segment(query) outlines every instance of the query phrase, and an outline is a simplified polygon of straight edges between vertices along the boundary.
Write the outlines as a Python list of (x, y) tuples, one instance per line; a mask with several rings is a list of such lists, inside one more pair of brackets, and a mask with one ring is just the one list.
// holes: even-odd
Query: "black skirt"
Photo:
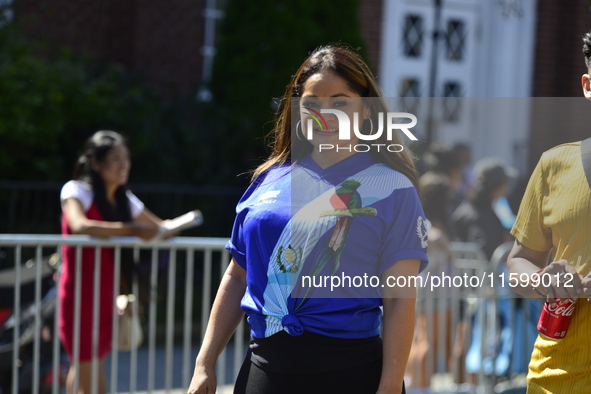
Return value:
[(337, 393), (342, 394), (375, 394), (381, 377), (382, 359), (382, 342), (379, 336), (360, 339), (346, 339), (334, 338), (306, 332), (299, 336), (291, 336), (283, 331), (268, 338), (259, 339), (255, 338), (251, 343), (248, 353), (240, 371), (234, 389), (234, 394), (288, 394), (292, 393), (321, 394)]

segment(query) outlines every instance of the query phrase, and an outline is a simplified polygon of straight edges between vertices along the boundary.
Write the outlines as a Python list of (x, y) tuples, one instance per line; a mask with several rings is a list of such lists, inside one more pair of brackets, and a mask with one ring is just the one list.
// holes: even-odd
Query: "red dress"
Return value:
[[(59, 286), (59, 336), (70, 360), (73, 362), (74, 327), (75, 286), (76, 274), (76, 247), (62, 246), (63, 268)], [(101, 248), (100, 287), (99, 293), (100, 301), (98, 329), (99, 330), (98, 359), (102, 358), (111, 350), (113, 313), (115, 306), (113, 296), (114, 266), (114, 258), (113, 249), (107, 248)], [(95, 248), (82, 248), (81, 277), (80, 338), (80, 362), (90, 361), (92, 356), (93, 298), (94, 294)], [(94, 201), (85, 215), (91, 220), (104, 221)], [(62, 234), (71, 234), (65, 215), (62, 214)]]

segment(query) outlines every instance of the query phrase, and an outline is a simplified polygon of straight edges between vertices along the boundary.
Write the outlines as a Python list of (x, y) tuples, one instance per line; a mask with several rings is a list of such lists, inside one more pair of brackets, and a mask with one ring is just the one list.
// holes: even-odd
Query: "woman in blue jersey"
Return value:
[[(253, 340), (235, 385), (234, 393), (404, 393), (403, 377), (414, 332), (415, 287), (405, 281), (426, 266), (427, 241), (424, 214), (415, 188), (417, 177), (412, 158), (403, 147), (402, 138), (396, 133), (378, 135), (377, 128), (384, 125), (378, 117), (388, 112), (375, 79), (367, 66), (356, 53), (338, 46), (325, 46), (314, 51), (300, 67), (288, 86), (275, 122), (273, 151), (269, 159), (254, 171), (253, 181), (237, 206), (237, 216), (228, 248), (233, 258), (220, 286), (212, 311), (204, 341), (197, 359), (189, 393), (215, 393), (216, 383), (214, 368), (218, 356), (246, 312)], [(349, 140), (341, 140), (338, 116), (345, 114), (351, 120)], [(378, 336), (383, 308), (383, 337)], [(383, 148), (390, 145), (399, 147), (390, 151)], [(364, 152), (371, 142), (374, 149)]]

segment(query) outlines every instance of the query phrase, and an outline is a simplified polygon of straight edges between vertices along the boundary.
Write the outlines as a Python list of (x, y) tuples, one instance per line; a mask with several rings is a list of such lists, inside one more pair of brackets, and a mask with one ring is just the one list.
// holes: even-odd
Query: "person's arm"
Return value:
[[(518, 286), (513, 288), (514, 291), (528, 298), (533, 299), (540, 298), (544, 296), (548, 298), (576, 298), (583, 293), (583, 288), (580, 277), (573, 266), (566, 260), (559, 260), (547, 265), (550, 251), (538, 251), (528, 248), (516, 240), (508, 258), (507, 263), (510, 275), (517, 274), (518, 280), (517, 279)], [(535, 282), (536, 286), (520, 279), (523, 273), (526, 278), (535, 278), (535, 273), (541, 269), (544, 269), (538, 273), (539, 277)], [(568, 283), (569, 287), (564, 286)]]
[(152, 239), (158, 232), (158, 226), (150, 225), (140, 222), (133, 222), (129, 223), (117, 222), (100, 221), (88, 219), (83, 209), (82, 203), (77, 198), (67, 198), (64, 202), (62, 209), (68, 223), (68, 225), (73, 234), (84, 234), (99, 237), (122, 236), (138, 236), (144, 239)]
[[(402, 392), (404, 374), (409, 355), (414, 333), (415, 317), (416, 287), (410, 285), (402, 288), (388, 286), (388, 277), (395, 278), (403, 276), (407, 278), (418, 275), (420, 261), (415, 259), (398, 261), (382, 274), (383, 292), (383, 310), (384, 314), (383, 325), (383, 362), (381, 378), (377, 394), (398, 394)], [(407, 285), (412, 281), (406, 280)], [(393, 284), (393, 278), (389, 282)]]
[(240, 307), (240, 302), (246, 291), (246, 272), (233, 258), (224, 275), (214, 302), (203, 342), (195, 363), (194, 373), (187, 394), (214, 394), (217, 386), (215, 372), (215, 365), (218, 357), (226, 345), (245, 314)]
[(144, 208), (140, 214), (140, 215), (135, 218), (134, 221), (136, 221), (144, 223), (152, 227), (157, 226), (162, 226), (164, 222), (163, 220), (149, 210), (148, 208), (144, 207)]

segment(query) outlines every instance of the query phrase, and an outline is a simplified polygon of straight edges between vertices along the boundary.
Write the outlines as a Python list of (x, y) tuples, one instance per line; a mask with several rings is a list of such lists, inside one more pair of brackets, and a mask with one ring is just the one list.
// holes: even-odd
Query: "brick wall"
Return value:
[[(109, 0), (53, 0), (49, 3), (35, 0), (14, 0), (15, 20), (23, 26), (28, 35), (34, 38), (44, 38), (49, 44), (58, 47), (70, 47), (77, 53), (88, 53), (106, 61), (118, 63), (126, 67), (129, 71), (143, 75), (146, 84), (168, 97), (175, 95), (185, 96), (195, 94), (196, 86), (201, 80), (203, 59), (200, 52), (203, 45), (204, 25), (203, 12), (206, 0), (127, 0), (123, 1)], [(377, 76), (379, 69), (383, 0), (360, 0), (360, 19), (362, 32), (366, 45), (366, 52), (370, 66)]]
[(583, 0), (575, 1), (538, 0), (535, 53), (534, 58), (533, 96), (538, 97), (553, 97), (557, 99), (537, 99), (532, 108), (532, 124), (529, 141), (529, 166), (532, 170), (543, 152), (554, 146), (567, 142), (581, 140), (589, 136), (588, 128), (589, 120), (587, 115), (591, 110), (591, 103), (582, 98), (580, 79), (586, 71), (582, 49), (582, 35), (591, 29), (591, 14), (588, 1)]
[(96, 1), (86, 0), (53, 0), (49, 2), (41, 2), (33, 0), (16, 0), (14, 4), (16, 21), (21, 23), (28, 35), (35, 38), (43, 38), (49, 43), (59, 47), (68, 46), (78, 53), (89, 53), (100, 59), (121, 64), (130, 71), (142, 74), (147, 85), (155, 89), (166, 96), (178, 95), (185, 96), (194, 94), (196, 86), (201, 79), (202, 58), (200, 51), (203, 44), (203, 32), (204, 20), (202, 13), (206, 0), (127, 0), (123, 1), (107, 0)]
[(379, 66), (381, 51), (382, 23), (383, 21), (383, 0), (361, 0), (360, 5), (359, 16), (361, 24), (361, 30), (366, 46), (366, 52), (368, 59), (369, 65), (376, 76), (379, 74)]
[(535, 57), (534, 97), (581, 97), (580, 77), (585, 71), (585, 67), (582, 52), (582, 43), (581, 38), (583, 34), (591, 29), (591, 15), (588, 2), (583, 0), (576, 1), (538, 0)]

